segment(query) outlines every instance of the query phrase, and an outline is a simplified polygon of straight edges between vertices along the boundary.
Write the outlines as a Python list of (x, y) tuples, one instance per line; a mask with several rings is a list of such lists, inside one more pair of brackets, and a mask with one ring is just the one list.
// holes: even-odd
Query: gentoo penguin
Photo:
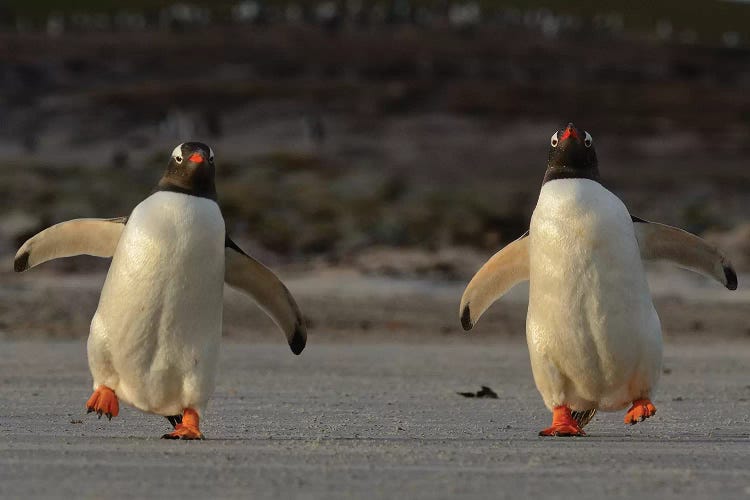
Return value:
[(306, 345), (306, 328), (301, 312), (288, 290), (270, 270), (244, 252), (227, 234), (215, 187), (215, 157), (210, 147), (197, 141), (179, 144), (173, 151), (165, 172), (152, 194), (135, 207), (130, 216), (110, 219), (77, 219), (54, 225), (26, 241), (15, 256), (15, 271), (20, 272), (52, 259), (83, 254), (113, 258), (90, 329), (87, 347), (94, 392), (86, 404), (88, 411), (111, 418), (119, 413), (119, 400), (146, 412), (167, 416), (175, 431), (164, 435), (167, 439), (203, 439), (198, 419), (213, 392), (222, 324), (224, 282), (249, 294), (284, 332), (293, 353), (300, 354)]
[(553, 412), (552, 425), (539, 433), (543, 436), (585, 436), (583, 428), (597, 410), (618, 411), (631, 405), (624, 418), (626, 424), (635, 424), (657, 412), (651, 400), (661, 372), (662, 358), (661, 326), (650, 295), (642, 261), (664, 259), (713, 278), (732, 291), (737, 288), (737, 276), (730, 263), (719, 251), (697, 236), (676, 228), (632, 217), (620, 199), (602, 185), (592, 136), (571, 124), (551, 136), (547, 167), (538, 201), (527, 233), (498, 252), (478, 271), (465, 290), (460, 304), (460, 320), (465, 330), (470, 330), (489, 306), (519, 282), (529, 280), (529, 300), (526, 331), (534, 380), (546, 406)]

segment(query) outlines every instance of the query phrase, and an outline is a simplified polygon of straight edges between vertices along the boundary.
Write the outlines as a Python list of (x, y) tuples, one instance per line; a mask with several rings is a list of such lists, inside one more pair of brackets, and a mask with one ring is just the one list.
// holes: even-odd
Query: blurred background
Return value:
[[(416, 332), (459, 339), (458, 302), (465, 283), (491, 254), (526, 231), (544, 171), (550, 135), (571, 120), (594, 137), (604, 182), (637, 216), (683, 227), (720, 245), (742, 273), (750, 268), (750, 3), (723, 1), (616, 2), (351, 0), (321, 2), (253, 1), (4, 1), (0, 7), (0, 257), (0, 337), (85, 337), (108, 262), (84, 257), (48, 264), (20, 277), (11, 273), (13, 253), (26, 238), (53, 223), (72, 218), (124, 216), (153, 189), (175, 145), (188, 140), (206, 141), (217, 153), (219, 199), (233, 239), (284, 276), (308, 316), (314, 333), (369, 339), (378, 334), (409, 337)], [(667, 328), (682, 333), (713, 329), (750, 337), (747, 292), (732, 293), (680, 271), (657, 267), (651, 283)], [(525, 290), (521, 287), (501, 306), (496, 306), (476, 335), (523, 334)], [(227, 297), (227, 334), (240, 334), (257, 323), (264, 337), (270, 324), (230, 291)]]

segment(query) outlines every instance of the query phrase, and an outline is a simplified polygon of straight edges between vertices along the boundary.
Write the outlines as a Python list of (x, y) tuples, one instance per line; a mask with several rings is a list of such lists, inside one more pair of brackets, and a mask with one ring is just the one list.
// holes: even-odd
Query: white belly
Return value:
[(544, 184), (530, 226), (530, 291), (527, 321), (527, 338), (535, 381), (548, 407), (566, 404), (576, 409), (618, 410), (639, 397), (647, 397), (657, 382), (661, 368), (661, 332), (659, 320), (653, 306), (630, 216), (622, 202), (597, 182), (584, 179), (563, 179)]
[(222, 322), (222, 304), (224, 273), (224, 221), (216, 203), (207, 199), (176, 193), (158, 192), (141, 202), (131, 214), (114, 255), (92, 323), (88, 345), (89, 359), (95, 387), (102, 384), (111, 387), (120, 399), (142, 410), (163, 415), (178, 415), (187, 407), (202, 409), (213, 391)]

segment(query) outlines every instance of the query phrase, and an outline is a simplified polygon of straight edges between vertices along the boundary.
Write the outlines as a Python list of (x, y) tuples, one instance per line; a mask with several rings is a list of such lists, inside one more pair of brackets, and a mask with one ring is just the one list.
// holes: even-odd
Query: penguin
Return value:
[(161, 437), (168, 439), (204, 439), (199, 424), (202, 413), (214, 389), (222, 324), (224, 283), (250, 295), (283, 332), (293, 353), (299, 355), (306, 345), (307, 333), (302, 314), (290, 292), (273, 272), (242, 250), (227, 233), (215, 186), (215, 160), (213, 150), (201, 142), (186, 142), (174, 148), (166, 169), (152, 194), (136, 206), (129, 216), (105, 219), (80, 219), (59, 223), (40, 232), (25, 242), (15, 256), (15, 271), (21, 272), (52, 259), (85, 254), (112, 259), (91, 325), (87, 345), (88, 362), (93, 380), (93, 393), (86, 405), (87, 410), (110, 419), (118, 415), (120, 401), (142, 411), (167, 417), (175, 430)]
[(628, 408), (624, 418), (625, 424), (634, 424), (654, 415), (656, 411), (652, 398), (662, 370), (662, 338), (660, 321), (653, 304), (644, 269), (643, 261), (665, 260), (710, 277), (732, 290), (737, 288), (737, 275), (731, 264), (721, 252), (697, 236), (677, 228), (631, 216), (623, 202), (602, 184), (593, 139), (589, 133), (570, 123), (551, 136), (547, 168), (528, 232), (498, 252), (483, 265), (469, 283), (461, 299), (459, 315), (463, 328), (469, 331), (489, 307), (517, 283), (529, 280), (529, 300), (526, 323), (526, 335), (534, 381), (547, 407), (552, 413), (552, 425), (540, 432), (540, 436), (584, 436), (583, 428), (598, 411), (618, 411)]

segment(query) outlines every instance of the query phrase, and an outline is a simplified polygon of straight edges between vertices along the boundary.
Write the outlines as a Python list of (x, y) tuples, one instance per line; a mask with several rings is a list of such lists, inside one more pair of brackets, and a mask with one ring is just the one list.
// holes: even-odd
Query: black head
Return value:
[(159, 182), (157, 190), (178, 192), (211, 199), (216, 201), (217, 197), (214, 179), (215, 175), (214, 156), (212, 149), (208, 146), (199, 142), (187, 142), (177, 146), (173, 151), (165, 173)]
[(578, 129), (570, 122), (565, 128), (556, 132), (551, 137), (548, 162), (544, 182), (557, 179), (574, 178), (584, 178), (599, 181), (600, 177), (598, 169), (598, 163), (592, 137), (587, 132)]

